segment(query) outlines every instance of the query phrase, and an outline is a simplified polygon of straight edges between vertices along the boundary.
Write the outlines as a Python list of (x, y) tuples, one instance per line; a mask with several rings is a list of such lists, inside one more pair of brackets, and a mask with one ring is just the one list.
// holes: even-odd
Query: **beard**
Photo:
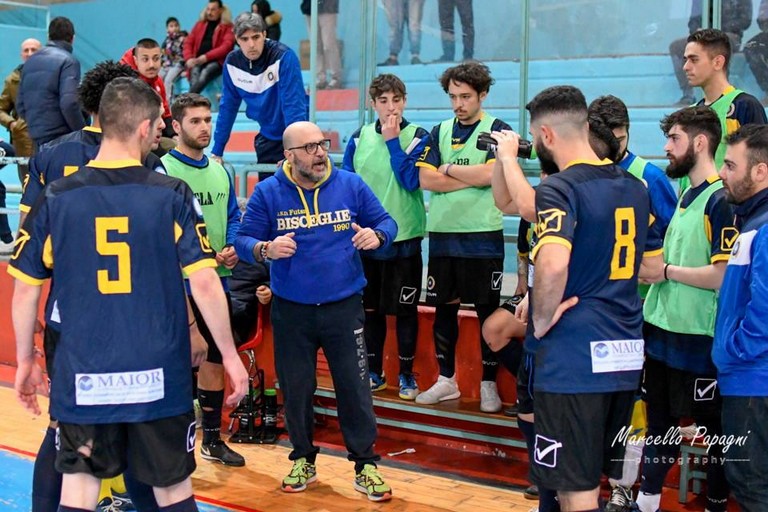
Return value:
[(745, 176), (741, 181), (724, 186), (727, 202), (738, 205), (742, 203), (754, 195), (754, 182), (749, 171), (745, 175)]
[[(180, 134), (179, 134), (181, 139), (185, 146), (195, 150), (201, 150), (206, 148), (210, 144), (208, 143), (204, 144), (191, 137), (187, 133), (182, 130)], [(210, 137), (209, 140), (210, 143)]]
[(673, 158), (670, 162), (665, 171), (667, 176), (672, 179), (676, 179), (684, 177), (688, 175), (695, 165), (696, 162), (692, 144), (690, 144), (685, 154), (680, 158)]
[(305, 179), (315, 184), (320, 182), (325, 177), (325, 173), (320, 174), (316, 174), (312, 172), (312, 166), (316, 164), (321, 163), (325, 164), (325, 159), (319, 161), (312, 161), (309, 166), (301, 165), (296, 165), (295, 168), (299, 175)]
[(551, 151), (543, 145), (540, 141), (536, 146), (536, 151), (540, 164), (541, 171), (547, 175), (551, 175), (560, 172), (558, 165), (555, 162)]

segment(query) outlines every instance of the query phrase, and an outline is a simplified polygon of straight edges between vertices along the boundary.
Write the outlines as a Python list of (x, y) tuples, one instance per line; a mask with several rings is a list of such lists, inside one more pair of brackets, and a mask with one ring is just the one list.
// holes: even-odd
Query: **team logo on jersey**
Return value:
[(545, 210), (538, 212), (538, 220), (536, 228), (536, 235), (540, 238), (549, 233), (559, 233), (562, 228), (562, 221), (566, 214), (564, 211), (556, 208)]
[(501, 286), (503, 277), (503, 272), (492, 272), (491, 281), (491, 290), (501, 290)]
[(599, 343), (594, 346), (593, 353), (595, 357), (602, 359), (607, 358), (610, 354), (610, 350), (608, 346), (604, 343)]
[(433, 276), (428, 276), (427, 283), (427, 289), (429, 290), (433, 290), (435, 286), (435, 280)]
[(534, 458), (536, 463), (543, 466), (551, 468), (555, 468), (557, 464), (557, 452), (559, 448), (563, 447), (563, 443), (537, 434), (535, 439)]
[(738, 241), (734, 244), (732, 252), (732, 256), (735, 257), (738, 255), (741, 244), (740, 241), (736, 240)]
[(717, 379), (707, 379), (699, 378), (695, 380), (694, 391), (694, 401), (709, 401), (714, 400), (717, 386)]
[(272, 82), (273, 80), (274, 82), (275, 77), (274, 73), (271, 71), (269, 71), (267, 75), (268, 81)]
[(80, 390), (85, 391), (90, 391), (93, 387), (94, 383), (92, 378), (86, 375), (79, 378), (77, 382), (77, 386)]
[(196, 422), (192, 421), (188, 428), (188, 431), (186, 436), (186, 440), (187, 452), (190, 453), (194, 451), (196, 438), (196, 432), (195, 434), (196, 426)]
[(416, 299), (417, 293), (417, 288), (413, 287), (409, 287), (403, 286), (400, 292), (400, 304), (414, 304)]
[(739, 234), (738, 230), (734, 227), (724, 227), (721, 231), (721, 250), (726, 252), (732, 250), (735, 243), (738, 238)]
[(201, 247), (202, 251), (206, 253), (212, 253), (214, 252), (212, 248), (208, 237), (206, 232), (205, 223), (199, 223), (195, 227)]

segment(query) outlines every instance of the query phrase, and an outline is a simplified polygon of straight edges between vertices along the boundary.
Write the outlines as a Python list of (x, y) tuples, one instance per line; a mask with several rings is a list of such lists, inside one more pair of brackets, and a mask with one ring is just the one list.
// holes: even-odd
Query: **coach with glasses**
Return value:
[(274, 331), (274, 349), (277, 373), (284, 399), (288, 432), (293, 449), (289, 456), (295, 466), (283, 481), (282, 489), (287, 492), (301, 492), (317, 478), (314, 463), (319, 450), (313, 443), (313, 396), (315, 391), (317, 351), (322, 348), (329, 364), (337, 393), (338, 415), (349, 459), (355, 463), (356, 489), (376, 501), (388, 500), (392, 492), (379, 476), (374, 462), (380, 458), (373, 451), (376, 428), (368, 377), (367, 354), (363, 333), (364, 315), (362, 295), (366, 282), (359, 253), (391, 244), (397, 233), (397, 225), (359, 175), (335, 169), (327, 154), (330, 144), (318, 126), (309, 122), (297, 122), (288, 126), (283, 135), (285, 162), (275, 175), (258, 184), (249, 200), (235, 244), (239, 258), (249, 263), (271, 260), (271, 284), (274, 296), (271, 315)]

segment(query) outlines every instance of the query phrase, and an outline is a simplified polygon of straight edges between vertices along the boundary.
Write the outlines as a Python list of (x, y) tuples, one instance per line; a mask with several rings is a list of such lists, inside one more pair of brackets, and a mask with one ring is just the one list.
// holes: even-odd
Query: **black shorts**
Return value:
[[(200, 333), (206, 342), (208, 346), (207, 356), (206, 361), (210, 363), (219, 364), (223, 363), (222, 356), (204, 319), (191, 294), (188, 298)], [(230, 294), (228, 291), (225, 295), (226, 295), (230, 324), (231, 326), (232, 312), (232, 306)]]
[(503, 258), (472, 258), (450, 257), (433, 257), (429, 259), (426, 301), (429, 305), (437, 305), (446, 304), (458, 299), (465, 304), (498, 306), (500, 299), (503, 275)]
[(363, 293), (363, 302), (365, 310), (373, 310), (385, 315), (413, 314), (418, 306), (420, 297), (423, 267), (421, 253), (412, 256), (390, 260), (377, 260), (369, 258), (362, 258), (364, 273), (367, 281), (367, 285)]
[(646, 357), (644, 368), (643, 387), (644, 392), (643, 397), (649, 408), (665, 413), (674, 418), (706, 418), (719, 417), (722, 409), (722, 401), (717, 383), (716, 377), (712, 375), (702, 375), (669, 367), (665, 363), (650, 357)]
[(535, 358), (533, 354), (524, 353), (520, 363), (516, 379), (518, 414), (530, 414), (534, 413), (534, 376), (535, 372), (534, 365)]
[[(147, 422), (85, 425), (60, 423), (57, 432), (57, 445), (56, 470), (64, 474), (85, 473), (101, 479), (112, 478), (124, 472), (130, 466), (132, 474), (140, 481), (154, 487), (166, 487), (180, 483), (192, 474), (196, 467), (194, 455), (195, 441), (195, 420), (194, 411), (185, 414)], [(92, 446), (89, 456), (77, 452), (86, 443)]]
[(635, 391), (625, 391), (606, 393), (562, 394), (536, 391), (535, 396), (535, 433), (534, 460), (531, 471), (535, 482), (545, 484), (547, 488), (563, 491), (589, 491), (599, 486), (602, 474), (615, 479), (621, 478), (625, 451), (624, 443), (616, 439), (622, 429), (629, 424), (635, 396)]

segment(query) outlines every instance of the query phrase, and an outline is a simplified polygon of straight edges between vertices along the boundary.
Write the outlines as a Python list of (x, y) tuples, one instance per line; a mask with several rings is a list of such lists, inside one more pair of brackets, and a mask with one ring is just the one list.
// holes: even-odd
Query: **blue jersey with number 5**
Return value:
[[(536, 230), (538, 241), (533, 251), (534, 260), (541, 249), (549, 244), (560, 244), (570, 250), (567, 281), (563, 298), (578, 297), (579, 303), (565, 313), (556, 325), (539, 341), (529, 336), (526, 344), (536, 351), (536, 389), (544, 392), (567, 393), (607, 392), (636, 389), (643, 363), (642, 310), (637, 288), (639, 267), (644, 254), (650, 255), (661, 250), (662, 239), (655, 227), (647, 190), (643, 183), (620, 168), (607, 162), (577, 162), (544, 181), (536, 190), (537, 225)], [(533, 288), (534, 305), (537, 290)]]
[(181, 181), (157, 173), (134, 161), (111, 163), (108, 169), (93, 161), (75, 173), (48, 185), (36, 202), (22, 228), (8, 272), (27, 284), (40, 285), (50, 276), (56, 280), (58, 308), (61, 320), (61, 337), (56, 352), (51, 393), (51, 414), (63, 422), (83, 424), (142, 422), (181, 414), (191, 410), (191, 357), (186, 305), (181, 267), (188, 273), (216, 265), (199, 208), (189, 187)]

